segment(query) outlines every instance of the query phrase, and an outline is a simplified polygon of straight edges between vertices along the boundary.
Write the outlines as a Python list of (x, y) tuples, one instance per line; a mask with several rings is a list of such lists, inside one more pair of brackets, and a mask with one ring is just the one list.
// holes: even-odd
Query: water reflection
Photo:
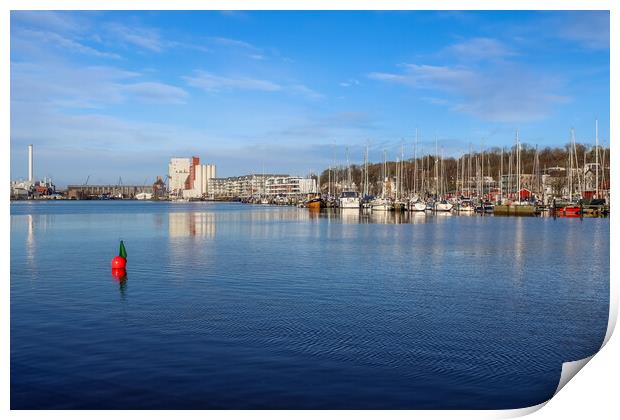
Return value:
[(184, 212), (180, 213), (169, 213), (169, 237), (172, 238), (179, 237), (196, 236), (200, 237), (213, 238), (216, 232), (215, 215), (214, 213), (201, 212)]
[(127, 274), (125, 269), (123, 268), (113, 268), (112, 271), (112, 277), (117, 281), (119, 285), (119, 289), (121, 297), (124, 301), (125, 298), (127, 286)]
[(34, 236), (33, 217), (30, 213), (27, 216), (27, 228), (26, 249), (27, 259), (29, 266), (34, 267), (35, 260), (35, 243)]
[(357, 209), (341, 209), (340, 214), (340, 218), (341, 216), (342, 223), (349, 224), (356, 224), (360, 222), (360, 211)]

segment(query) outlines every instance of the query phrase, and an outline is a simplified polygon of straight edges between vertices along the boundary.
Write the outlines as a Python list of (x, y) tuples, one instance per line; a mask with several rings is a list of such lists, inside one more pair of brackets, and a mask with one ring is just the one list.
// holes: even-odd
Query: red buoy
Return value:
[(124, 269), (126, 266), (126, 259), (120, 256), (116, 256), (112, 259), (111, 264), (113, 269)]

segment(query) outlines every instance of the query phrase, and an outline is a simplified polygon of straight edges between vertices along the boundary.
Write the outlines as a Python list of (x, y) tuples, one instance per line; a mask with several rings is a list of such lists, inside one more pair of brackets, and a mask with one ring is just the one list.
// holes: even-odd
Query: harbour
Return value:
[[(9, 294), (10, 410), (119, 410), (119, 417), (140, 410), (218, 410), (216, 416), (251, 410), (321, 410), (320, 416), (365, 416), (360, 410), (437, 410), (459, 415), (519, 416), (544, 407), (598, 351), (608, 352), (615, 311), (611, 226), (613, 121), (610, 104), (610, 10), (577, 7), (573, 10), (387, 10), (209, 10), (7, 10), (10, 78), (7, 117), (9, 205)], [(554, 410), (567, 400), (585, 410), (601, 401), (568, 394), (544, 409)], [(603, 386), (596, 383), (587, 389), (600, 398)], [(605, 365), (601, 376), (611, 377), (612, 369)]]

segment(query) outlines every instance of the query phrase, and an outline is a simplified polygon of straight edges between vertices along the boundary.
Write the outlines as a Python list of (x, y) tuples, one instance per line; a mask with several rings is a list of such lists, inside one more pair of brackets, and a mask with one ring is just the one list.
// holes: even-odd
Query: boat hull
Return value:
[(319, 209), (323, 207), (324, 206), (322, 201), (320, 200), (311, 200), (313, 201), (309, 201), (306, 205), (307, 208), (314, 209)]
[(426, 204), (422, 202), (417, 202), (413, 203), (409, 203), (409, 211), (418, 212), (425, 212), (426, 210)]
[(345, 209), (359, 209), (360, 205), (360, 201), (359, 198), (340, 198), (339, 201), (339, 207)]
[(526, 216), (532, 216), (536, 215), (536, 206), (532, 205), (495, 205), (493, 209), (493, 215), (503, 215)]
[(448, 203), (437, 203), (434, 210), (437, 212), (448, 212), (452, 210), (453, 206), (452, 204)]

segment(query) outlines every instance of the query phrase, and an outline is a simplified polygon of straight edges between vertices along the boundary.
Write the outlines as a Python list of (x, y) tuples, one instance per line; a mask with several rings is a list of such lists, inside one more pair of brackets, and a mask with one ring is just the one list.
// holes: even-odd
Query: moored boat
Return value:
[(320, 197), (316, 197), (310, 199), (305, 202), (305, 207), (312, 209), (319, 209), (325, 207), (325, 202)]
[(392, 203), (389, 199), (383, 198), (376, 198), (370, 202), (371, 209), (374, 211), (390, 211), (394, 208)]
[(434, 211), (439, 212), (448, 212), (452, 210), (453, 206), (454, 205), (445, 200), (441, 200), (441, 201), (435, 203), (434, 210)]
[(355, 191), (344, 191), (340, 194), (339, 201), (339, 207), (345, 209), (359, 209), (360, 205), (360, 199), (359, 194)]

